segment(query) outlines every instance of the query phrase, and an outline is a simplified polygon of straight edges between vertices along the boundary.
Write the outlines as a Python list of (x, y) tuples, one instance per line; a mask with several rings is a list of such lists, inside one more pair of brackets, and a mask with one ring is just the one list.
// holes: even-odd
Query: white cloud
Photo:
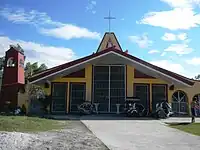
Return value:
[(162, 36), (162, 40), (167, 41), (175, 41), (176, 39), (176, 35), (171, 33), (165, 33), (163, 37)]
[(142, 24), (147, 24), (152, 26), (166, 28), (172, 30), (184, 29), (187, 30), (191, 28), (198, 27), (200, 24), (200, 14), (197, 14), (193, 9), (189, 8), (176, 8), (168, 11), (152, 12), (147, 13), (139, 23)]
[[(1, 16), (14, 23), (21, 24), (29, 24), (37, 26), (38, 31), (42, 34), (59, 38), (67, 39), (68, 40), (74, 38), (85, 38), (96, 39), (100, 39), (100, 33), (90, 31), (89, 29), (83, 27), (75, 26), (77, 25), (68, 24), (56, 21), (53, 21), (47, 14), (43, 12), (39, 12), (35, 10), (29, 11), (30, 12), (23, 10), (25, 9), (18, 8), (20, 9), (16, 9), (2, 8), (4, 9), (0, 9), (0, 16)], [(94, 0), (93, 2), (92, 1), (93, 5), (95, 4)]]
[(178, 35), (177, 36), (178, 39), (183, 41), (187, 39), (187, 34), (186, 33), (182, 33)]
[(165, 56), (166, 54), (166, 52), (162, 52), (161, 56)]
[(198, 66), (200, 65), (200, 57), (195, 57), (193, 58), (189, 60), (190, 59), (186, 60), (186, 63), (191, 65)]
[(94, 14), (96, 13), (95, 6), (96, 8), (97, 2), (93, 0), (88, 0), (88, 3), (86, 7), (86, 11), (90, 12)]
[(184, 67), (180, 64), (171, 62), (167, 60), (158, 60), (156, 61), (151, 61), (150, 63), (157, 66), (168, 70), (176, 73), (183, 74), (185, 70), (184, 71)]
[(200, 5), (200, 0), (161, 0), (161, 1), (166, 3), (172, 7), (175, 8), (193, 8), (197, 5)]
[(35, 10), (27, 11), (26, 11), (22, 8), (15, 9), (7, 8), (2, 8), (4, 9), (0, 9), (0, 15), (9, 21), (13, 22), (14, 23), (23, 24), (21, 23), (29, 24), (33, 24), (38, 26), (39, 25), (54, 25), (59, 26), (63, 25), (63, 23), (54, 21), (44, 12), (39, 12)]
[(173, 60), (160, 60), (150, 61), (150, 63), (157, 66), (165, 69), (176, 73), (184, 76), (189, 78), (193, 78), (199, 73), (197, 69), (194, 68), (196, 67), (191, 68), (187, 67), (186, 69), (185, 64), (186, 63), (180, 63), (174, 62), (174, 58)]
[(175, 52), (175, 53), (180, 55), (192, 53), (191, 52), (194, 50), (188, 46), (188, 45), (184, 43), (182, 44), (173, 44), (169, 46), (169, 47), (164, 50), (166, 52)]
[(147, 48), (152, 45), (153, 41), (149, 40), (148, 36), (145, 32), (143, 35), (139, 36), (129, 36), (129, 40), (134, 43), (139, 44), (137, 45), (141, 48)]
[(85, 38), (96, 39), (100, 39), (100, 34), (96, 32), (92, 32), (85, 28), (82, 28), (74, 25), (68, 24), (67, 24), (62, 27), (55, 28), (51, 29), (41, 29), (40, 32), (47, 35), (55, 37), (64, 39), (68, 40), (74, 38)]
[(186, 33), (182, 33), (175, 35), (177, 34), (169, 33), (165, 33), (162, 38), (162, 40), (167, 41), (174, 41), (178, 40), (185, 41), (187, 38), (187, 34)]
[(4, 36), (0, 36), (0, 56), (4, 56), (6, 51), (9, 49), (9, 45), (12, 44), (17, 44), (17, 43), (24, 49), (26, 57), (26, 61), (42, 63), (45, 63), (48, 67), (52, 67), (60, 64), (65, 63), (72, 60), (76, 58), (75, 54), (72, 49), (63, 47), (56, 47), (48, 45), (45, 45), (33, 42), (27, 41), (17, 40), (13, 40), (8, 37)]
[(157, 50), (150, 50), (148, 53), (150, 54), (159, 53), (161, 52)]
[(94, 1), (91, 1), (91, 4), (96, 5), (97, 4), (96, 1), (92, 0)]

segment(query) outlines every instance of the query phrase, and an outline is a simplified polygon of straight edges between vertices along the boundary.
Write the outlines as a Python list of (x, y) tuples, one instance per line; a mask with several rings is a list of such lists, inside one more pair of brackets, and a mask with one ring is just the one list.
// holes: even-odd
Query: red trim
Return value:
[(33, 77), (29, 78), (29, 81), (33, 81), (41, 78), (51, 74), (62, 70), (68, 68), (72, 66), (88, 60), (96, 57), (107, 53), (110, 52), (114, 52), (128, 58), (133, 60), (144, 65), (145, 65), (150, 68), (157, 70), (162, 73), (172, 77), (189, 85), (194, 85), (194, 83), (191, 79), (184, 77), (180, 75), (167, 70), (153, 65), (145, 61), (131, 55), (123, 52), (124, 51), (120, 51), (114, 47), (111, 47), (104, 50), (82, 58), (66, 63), (56, 67), (54, 67), (50, 69), (35, 75)]

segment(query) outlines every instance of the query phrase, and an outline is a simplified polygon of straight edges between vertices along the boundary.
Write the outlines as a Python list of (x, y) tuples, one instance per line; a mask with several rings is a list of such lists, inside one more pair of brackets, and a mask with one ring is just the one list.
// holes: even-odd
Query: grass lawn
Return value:
[(42, 131), (46, 131), (54, 129), (60, 129), (66, 126), (69, 122), (70, 121), (62, 121), (47, 119), (35, 117), (19, 116), (0, 116), (0, 131), (8, 131), (25, 132), (33, 132)]
[(190, 124), (170, 124), (169, 126), (173, 128), (181, 130), (192, 134), (200, 136), (200, 123), (194, 123)]

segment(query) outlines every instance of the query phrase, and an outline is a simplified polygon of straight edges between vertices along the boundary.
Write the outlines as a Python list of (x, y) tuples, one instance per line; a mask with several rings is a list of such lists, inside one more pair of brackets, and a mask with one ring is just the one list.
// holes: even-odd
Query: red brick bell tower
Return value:
[(9, 50), (7, 52), (6, 50), (5, 59), (4, 68), (2, 80), (2, 85), (0, 97), (0, 107), (1, 109), (5, 106), (6, 102), (10, 102), (11, 109), (12, 108), (16, 108), (16, 107), (18, 103), (18, 93), (20, 88), (25, 84), (24, 71), (24, 63), (25, 59), (24, 52), (20, 46), (18, 44), (17, 46), (11, 45)]

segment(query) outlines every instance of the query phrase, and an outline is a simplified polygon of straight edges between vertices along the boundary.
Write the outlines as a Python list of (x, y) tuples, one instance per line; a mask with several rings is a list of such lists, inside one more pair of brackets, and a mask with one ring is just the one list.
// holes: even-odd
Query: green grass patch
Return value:
[(61, 129), (65, 127), (69, 124), (69, 121), (62, 121), (47, 119), (35, 117), (19, 116), (0, 116), (0, 131), (8, 131), (25, 132), (32, 132), (47, 131), (55, 129)]
[(169, 126), (173, 128), (178, 129), (185, 132), (200, 136), (200, 123), (184, 123), (186, 124), (182, 123), (178, 123), (180, 124), (170, 124)]

